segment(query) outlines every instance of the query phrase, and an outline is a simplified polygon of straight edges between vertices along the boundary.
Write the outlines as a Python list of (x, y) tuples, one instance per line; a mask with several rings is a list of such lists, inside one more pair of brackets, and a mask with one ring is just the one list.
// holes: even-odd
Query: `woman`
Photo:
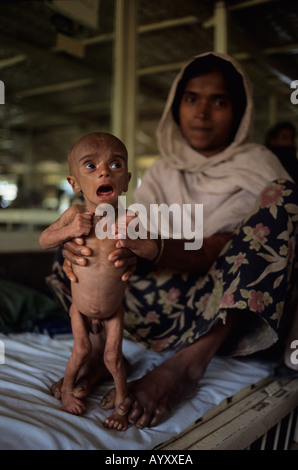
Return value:
[[(110, 259), (119, 264), (132, 262), (124, 248), (152, 262), (139, 262), (137, 270), (130, 279), (130, 286), (125, 299), (127, 328), (141, 344), (156, 351), (174, 350), (171, 357), (144, 377), (130, 384), (130, 395), (119, 408), (120, 413), (128, 414), (129, 421), (139, 427), (155, 426), (168, 417), (179, 403), (194, 394), (198, 383), (212, 357), (220, 350), (230, 354), (245, 355), (268, 348), (277, 341), (279, 326), (293, 269), (297, 205), (297, 188), (274, 155), (265, 148), (251, 141), (253, 103), (249, 82), (239, 65), (230, 57), (208, 52), (189, 61), (173, 83), (157, 133), (161, 156), (145, 175), (141, 187), (135, 192), (135, 200), (149, 209), (150, 204), (204, 204), (203, 232), (204, 238), (202, 249), (194, 251), (184, 251), (184, 240), (166, 240), (158, 242), (159, 255), (154, 240), (118, 240), (119, 249)], [(84, 370), (76, 391), (79, 397), (87, 395), (91, 386), (104, 372), (94, 363)], [(64, 255), (71, 261), (77, 262), (79, 253), (81, 249), (72, 244), (65, 246)], [(107, 409), (114, 406), (114, 393), (112, 389), (102, 401), (102, 407)], [(61, 382), (53, 386), (54, 393), (59, 397)]]

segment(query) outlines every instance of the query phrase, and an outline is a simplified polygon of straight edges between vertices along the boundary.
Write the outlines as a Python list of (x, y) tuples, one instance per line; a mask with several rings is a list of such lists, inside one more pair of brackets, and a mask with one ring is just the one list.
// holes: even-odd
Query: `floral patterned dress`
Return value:
[(207, 332), (219, 320), (224, 321), (228, 312), (232, 309), (242, 316), (241, 327), (233, 344), (229, 345), (229, 354), (246, 355), (268, 348), (277, 341), (280, 321), (293, 286), (297, 281), (297, 268), (296, 264), (297, 252), (298, 186), (286, 180), (277, 180), (270, 183), (262, 192), (253, 208), (235, 231), (232, 238), (226, 245), (217, 260), (205, 276), (199, 276), (195, 273), (183, 274), (149, 265), (141, 264), (130, 282), (125, 298), (126, 328), (140, 344), (155, 351), (176, 350), (191, 343)]
[[(298, 195), (298, 186), (288, 180), (276, 180), (267, 185), (247, 216), (238, 227), (216, 261), (205, 276), (199, 276), (195, 273), (180, 273), (165, 269), (159, 269), (151, 263), (140, 263), (136, 272), (131, 278), (125, 297), (125, 326), (134, 339), (145, 347), (156, 351), (177, 350), (193, 342), (208, 331), (218, 320), (225, 321), (228, 311), (232, 309), (242, 316), (241, 325), (234, 342), (229, 344), (228, 354), (239, 355), (246, 355), (268, 348), (277, 341), (280, 322), (283, 315), (294, 284), (298, 285), (297, 247)], [(63, 258), (60, 251), (53, 266), (53, 272), (46, 280), (67, 312), (71, 303), (70, 284), (62, 269)]]

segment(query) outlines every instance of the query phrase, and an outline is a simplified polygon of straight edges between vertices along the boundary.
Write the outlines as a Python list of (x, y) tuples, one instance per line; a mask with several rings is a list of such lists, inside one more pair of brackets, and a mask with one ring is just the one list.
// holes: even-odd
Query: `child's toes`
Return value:
[(112, 429), (114, 424), (114, 420), (109, 419), (111, 418), (106, 418), (104, 422), (105, 423), (103, 423), (106, 428)]
[(128, 425), (127, 419), (125, 415), (125, 417), (122, 417), (118, 415), (117, 414), (116, 418), (114, 413), (113, 415), (105, 419), (104, 423), (103, 423), (105, 427), (119, 431), (124, 431), (127, 429)]

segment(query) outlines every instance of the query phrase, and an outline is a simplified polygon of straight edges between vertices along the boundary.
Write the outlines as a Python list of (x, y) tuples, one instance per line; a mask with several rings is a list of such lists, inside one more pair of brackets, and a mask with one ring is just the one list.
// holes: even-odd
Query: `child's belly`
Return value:
[(110, 243), (106, 243), (97, 253), (94, 247), (92, 248), (93, 254), (88, 260), (87, 266), (83, 266), (73, 265), (73, 270), (79, 281), (72, 284), (72, 294), (73, 300), (81, 313), (87, 316), (98, 316), (98, 318), (104, 318), (113, 315), (121, 306), (125, 290), (127, 283), (122, 281), (121, 277), (127, 268), (116, 268), (113, 263), (107, 260), (108, 255), (114, 248)]

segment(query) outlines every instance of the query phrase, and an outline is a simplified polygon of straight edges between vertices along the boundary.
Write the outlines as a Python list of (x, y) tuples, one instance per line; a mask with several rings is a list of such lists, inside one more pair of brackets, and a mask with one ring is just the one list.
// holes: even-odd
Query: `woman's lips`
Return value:
[(208, 132), (212, 129), (205, 127), (201, 127), (195, 126), (197, 127), (192, 127), (191, 129), (192, 131), (201, 132)]

